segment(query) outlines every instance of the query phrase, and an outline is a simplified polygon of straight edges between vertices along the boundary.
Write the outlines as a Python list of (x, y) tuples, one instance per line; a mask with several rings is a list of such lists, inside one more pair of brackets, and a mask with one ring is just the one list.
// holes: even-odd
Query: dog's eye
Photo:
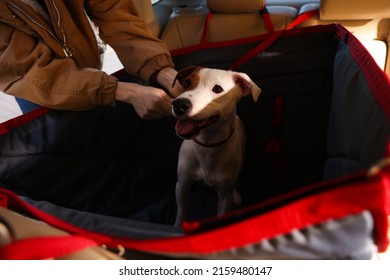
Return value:
[(183, 82), (183, 86), (182, 84), (183, 89), (188, 89), (191, 85), (191, 83), (190, 79), (185, 79)]
[(212, 90), (213, 92), (218, 94), (219, 93), (223, 92), (223, 88), (221, 86), (217, 85), (215, 85)]

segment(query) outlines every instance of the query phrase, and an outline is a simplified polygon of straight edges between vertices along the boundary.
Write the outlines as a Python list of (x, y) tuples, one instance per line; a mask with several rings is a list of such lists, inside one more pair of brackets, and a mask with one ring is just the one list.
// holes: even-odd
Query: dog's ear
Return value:
[(252, 95), (254, 101), (257, 102), (261, 92), (261, 89), (251, 80), (247, 74), (243, 73), (234, 72), (233, 77), (234, 82), (240, 86), (243, 96)]
[(184, 68), (179, 71), (178, 72), (173, 82), (172, 86), (173, 88), (177, 80), (178, 82), (179, 80), (180, 85), (182, 85), (183, 89), (186, 90), (192, 85), (185, 85), (184, 82), (188, 76), (189, 77), (192, 73), (197, 72), (198, 72), (200, 68), (199, 66), (189, 66)]

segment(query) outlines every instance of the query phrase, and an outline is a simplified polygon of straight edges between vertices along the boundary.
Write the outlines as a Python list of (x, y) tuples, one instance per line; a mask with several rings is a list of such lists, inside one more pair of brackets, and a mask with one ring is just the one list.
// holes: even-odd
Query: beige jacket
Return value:
[(45, 0), (49, 10), (49, 15), (33, 0), (0, 0), (0, 91), (29, 100), (47, 107), (59, 109), (84, 110), (113, 102), (117, 83), (117, 79), (99, 70), (101, 51), (98, 46), (96, 36), (91, 26), (89, 18), (99, 27), (101, 39), (115, 50), (126, 71), (145, 80), (149, 80), (153, 73), (165, 67), (172, 66), (172, 60), (166, 46), (159, 40), (147, 33), (144, 22), (138, 17), (135, 5), (132, 0)]

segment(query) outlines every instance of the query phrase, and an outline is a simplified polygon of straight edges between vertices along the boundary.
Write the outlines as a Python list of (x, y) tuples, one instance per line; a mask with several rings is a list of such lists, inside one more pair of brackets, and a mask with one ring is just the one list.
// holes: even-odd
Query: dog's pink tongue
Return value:
[(175, 128), (178, 134), (183, 136), (190, 135), (193, 133), (196, 126), (196, 122), (192, 120), (188, 119), (180, 119), (178, 120), (177, 120)]

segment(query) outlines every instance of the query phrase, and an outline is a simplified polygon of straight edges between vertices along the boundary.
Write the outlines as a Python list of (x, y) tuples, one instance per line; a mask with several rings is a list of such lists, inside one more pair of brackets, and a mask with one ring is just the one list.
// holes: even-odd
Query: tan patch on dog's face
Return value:
[(187, 91), (192, 90), (198, 86), (200, 78), (198, 73), (192, 73), (192, 74), (184, 79), (181, 84), (183, 88), (184, 91)]
[(197, 87), (199, 83), (199, 78), (200, 80), (199, 73), (201, 67), (193, 66), (189, 66), (179, 71), (175, 79), (174, 84), (177, 80), (183, 88), (183, 92), (191, 90)]

